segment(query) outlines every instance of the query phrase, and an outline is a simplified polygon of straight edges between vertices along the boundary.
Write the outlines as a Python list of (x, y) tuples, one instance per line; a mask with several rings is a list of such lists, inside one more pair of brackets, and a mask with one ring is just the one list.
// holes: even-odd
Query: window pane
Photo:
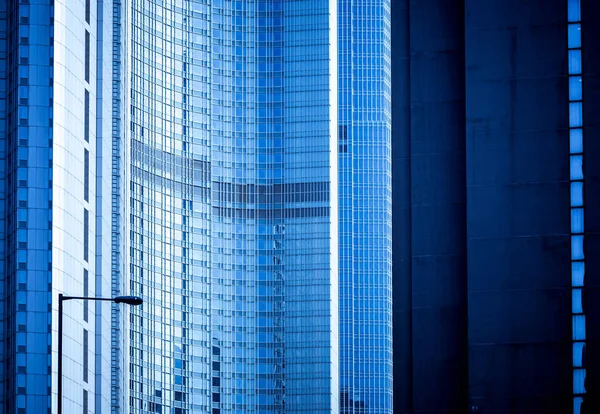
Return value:
[(572, 235), (571, 240), (572, 260), (583, 260), (584, 258), (583, 246), (584, 240), (584, 236), (582, 235), (576, 235), (578, 236), (573, 236)]
[(575, 397), (574, 400), (574, 408), (573, 413), (576, 414), (581, 414), (582, 411), (581, 411), (583, 400), (583, 398), (581, 397)]
[(584, 284), (585, 265), (584, 262), (573, 262), (571, 266), (572, 266), (572, 286), (577, 287), (582, 287)]
[(578, 153), (582, 153), (583, 152), (582, 133), (582, 129), (571, 129), (570, 132), (570, 150), (572, 154)]
[(585, 344), (582, 342), (577, 342), (573, 343), (573, 366), (576, 367), (583, 367), (583, 356)]
[(583, 315), (576, 315), (572, 317), (573, 325), (572, 324), (573, 335), (573, 339), (576, 340), (581, 341), (585, 340), (586, 335), (585, 328), (585, 316)]
[(569, 78), (569, 98), (570, 100), (575, 101), (582, 100), (582, 77), (580, 76), (573, 76)]
[(570, 22), (579, 21), (581, 20), (580, 13), (580, 0), (568, 0), (568, 21)]
[(584, 212), (583, 208), (575, 208), (571, 210), (571, 232), (574, 233), (583, 233), (584, 227)]
[(579, 50), (570, 50), (568, 54), (569, 58), (569, 74), (581, 74), (581, 66), (582, 68), (581, 59), (581, 51)]
[(569, 104), (569, 119), (570, 127), (581, 127), (582, 125), (582, 103), (580, 102), (573, 102)]
[(575, 314), (579, 314), (583, 313), (582, 302), (582, 290), (580, 289), (574, 289), (572, 292), (572, 313)]
[(583, 175), (582, 156), (580, 155), (572, 155), (570, 158), (570, 176), (571, 180), (579, 180), (583, 179)]
[(586, 370), (584, 369), (576, 369), (574, 370), (573, 381), (573, 393), (576, 394), (584, 394), (585, 390), (584, 383), (586, 375)]
[(581, 182), (572, 182), (571, 185), (571, 206), (574, 207), (579, 207), (583, 206), (583, 183)]
[(568, 47), (571, 48), (580, 48), (581, 46), (581, 25), (579, 24), (570, 24), (568, 30)]

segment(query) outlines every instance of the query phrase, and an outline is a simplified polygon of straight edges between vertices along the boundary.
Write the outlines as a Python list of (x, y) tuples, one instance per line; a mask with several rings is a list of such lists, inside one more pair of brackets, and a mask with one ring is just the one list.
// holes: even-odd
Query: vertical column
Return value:
[(584, 178), (583, 163), (583, 90), (582, 67), (581, 19), (580, 0), (568, 0), (568, 32), (569, 117), (570, 179), (571, 233), (571, 275), (572, 297), (572, 330), (573, 352), (573, 413), (578, 414), (582, 412), (586, 390), (585, 386), (586, 370), (585, 366), (586, 338), (586, 320), (584, 304), (583, 289), (585, 280), (584, 231), (584, 203), (583, 182)]
[[(467, 351), (467, 283), (465, 135), (465, 103), (464, 0), (442, 1), (421, 0), (410, 4), (410, 116), (411, 238), (412, 376), (414, 413), (461, 412), (466, 404)], [(448, 375), (453, 379), (448, 381), (440, 380)]]
[[(6, 237), (5, 227), (6, 221), (6, 154), (7, 118), (7, 100), (8, 62), (8, 9), (7, 0), (0, 2), (0, 240), (4, 241)], [(5, 347), (6, 343), (5, 336), (5, 312), (6, 300), (5, 277), (6, 273), (5, 261), (6, 247), (3, 241), (0, 245), (0, 405), (4, 404), (5, 392)]]
[(392, 193), (393, 197), (392, 208), (393, 293), (393, 345), (394, 411), (399, 414), (412, 413), (412, 316), (411, 237), (411, 179), (410, 98), (410, 2), (406, 0), (391, 1), (391, 35), (392, 95)]
[[(600, 253), (600, 191), (600, 118), (598, 114), (600, 110), (600, 55), (596, 52), (600, 47), (600, 2), (593, 0), (570, 1), (565, 5), (569, 4), (571, 10), (580, 8), (578, 17), (575, 12), (569, 25), (581, 24), (581, 49), (582, 57), (581, 64), (582, 86), (582, 131), (583, 187), (582, 202), (584, 206), (585, 232), (584, 246), (585, 264), (580, 265), (582, 292), (582, 307), (585, 317), (585, 349), (581, 359), (581, 368), (585, 369), (584, 389), (585, 393), (582, 397), (582, 403), (579, 413), (600, 413)], [(580, 40), (572, 27), (568, 34), (573, 37), (575, 42)]]

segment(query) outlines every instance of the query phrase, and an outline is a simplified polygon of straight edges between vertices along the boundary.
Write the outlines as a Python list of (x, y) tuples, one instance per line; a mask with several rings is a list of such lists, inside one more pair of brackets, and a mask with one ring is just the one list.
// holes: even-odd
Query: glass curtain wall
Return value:
[(323, 413), (337, 410), (337, 197), (331, 197), (337, 187), (336, 150), (331, 141), (336, 115), (331, 103), (337, 99), (336, 76), (330, 65), (336, 34), (330, 16), (335, 10), (335, 2), (235, 1), (169, 1), (133, 0), (131, 10), (130, 200), (130, 292), (145, 298), (143, 307), (131, 309), (129, 405), (131, 412), (163, 411), (246, 412), (281, 413), (290, 412)]
[(339, 122), (338, 132), (340, 203), (340, 400), (342, 413), (393, 413), (392, 382), (392, 321), (391, 178), (391, 80), (390, 1), (358, 0), (338, 0)]

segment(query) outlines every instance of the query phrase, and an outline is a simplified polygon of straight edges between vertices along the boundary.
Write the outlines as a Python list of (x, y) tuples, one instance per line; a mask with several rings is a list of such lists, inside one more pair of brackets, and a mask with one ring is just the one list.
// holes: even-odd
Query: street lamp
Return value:
[(76, 299), (81, 300), (106, 301), (117, 303), (122, 303), (134, 306), (142, 305), (143, 301), (142, 298), (135, 296), (120, 296), (112, 298), (90, 297), (70, 296), (66, 296), (61, 293), (58, 297), (59, 302), (58, 303), (58, 414), (62, 414), (62, 357), (63, 353), (62, 349), (63, 345), (63, 301)]

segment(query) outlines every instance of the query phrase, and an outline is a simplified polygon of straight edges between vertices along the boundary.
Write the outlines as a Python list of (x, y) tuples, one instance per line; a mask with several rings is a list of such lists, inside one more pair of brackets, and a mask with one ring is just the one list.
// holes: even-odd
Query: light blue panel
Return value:
[(570, 150), (571, 154), (578, 154), (583, 152), (583, 134), (581, 128), (570, 129)]
[(585, 274), (585, 263), (582, 261), (578, 262), (572, 262), (571, 266), (572, 278), (572, 287), (580, 287), (584, 286)]
[(571, 128), (578, 127), (582, 126), (582, 102), (571, 102), (569, 105), (569, 124)]
[(570, 75), (581, 74), (582, 69), (581, 56), (581, 50), (570, 50), (568, 53), (568, 65), (569, 73)]
[(581, 46), (581, 24), (577, 23), (578, 24), (570, 24), (568, 27), (568, 47), (571, 48), (580, 48)]
[(574, 315), (572, 318), (572, 336), (574, 341), (585, 341), (586, 338), (585, 315)]
[(574, 342), (573, 345), (573, 367), (582, 367), (583, 365), (583, 351), (585, 346), (585, 342)]
[(583, 313), (582, 302), (582, 290), (580, 289), (573, 289), (572, 292), (572, 313), (574, 314), (578, 314)]
[(576, 22), (581, 20), (580, 4), (580, 0), (568, 0), (568, 21), (571, 22)]
[(569, 98), (571, 101), (575, 101), (582, 100), (582, 77), (580, 76), (571, 76), (569, 79)]
[(584, 208), (572, 208), (571, 211), (571, 233), (583, 233), (584, 229)]
[(583, 235), (578, 235), (574, 236), (571, 236), (571, 255), (572, 260), (583, 260), (584, 258), (584, 253), (583, 249), (584, 237)]
[(585, 391), (584, 383), (586, 376), (586, 370), (584, 369), (575, 369), (573, 373), (573, 393), (576, 394), (585, 394), (586, 390)]
[(583, 398), (581, 397), (575, 397), (574, 400), (574, 406), (573, 413), (576, 414), (581, 414), (581, 406), (583, 402)]
[(571, 187), (570, 191), (571, 197), (571, 207), (579, 207), (583, 206), (583, 182), (579, 181), (575, 181), (577, 182), (571, 182)]
[(573, 180), (582, 180), (583, 178), (583, 157), (580, 155), (572, 155), (570, 158), (570, 179)]

